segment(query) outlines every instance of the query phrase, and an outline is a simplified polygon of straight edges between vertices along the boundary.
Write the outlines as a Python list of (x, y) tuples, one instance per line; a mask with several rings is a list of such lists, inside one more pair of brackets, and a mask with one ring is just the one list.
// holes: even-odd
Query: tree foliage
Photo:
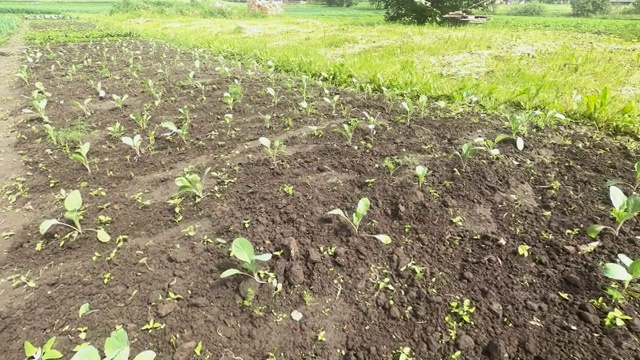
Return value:
[(601, 14), (608, 14), (611, 10), (611, 4), (610, 0), (570, 0), (570, 4), (574, 15), (584, 17), (592, 15)]
[(394, 22), (423, 25), (427, 23), (440, 23), (442, 20), (442, 16), (454, 11), (461, 11), (468, 12), (472, 9), (486, 8), (490, 2), (478, 2), (478, 0), (433, 0), (429, 1), (425, 0), (384, 0), (386, 9), (385, 20), (389, 22)]

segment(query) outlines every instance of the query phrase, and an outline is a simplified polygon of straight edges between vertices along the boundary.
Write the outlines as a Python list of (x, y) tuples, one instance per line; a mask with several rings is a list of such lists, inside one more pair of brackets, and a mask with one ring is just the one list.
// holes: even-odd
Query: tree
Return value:
[(398, 22), (402, 23), (423, 25), (427, 23), (440, 23), (442, 20), (442, 15), (455, 11), (468, 11), (472, 9), (485, 8), (489, 6), (490, 1), (466, 0), (434, 0), (430, 1), (424, 0), (384, 0), (386, 9), (385, 20), (389, 22)]
[(570, 4), (574, 15), (584, 17), (592, 15), (601, 14), (608, 14), (611, 10), (611, 4), (610, 0), (570, 0)]

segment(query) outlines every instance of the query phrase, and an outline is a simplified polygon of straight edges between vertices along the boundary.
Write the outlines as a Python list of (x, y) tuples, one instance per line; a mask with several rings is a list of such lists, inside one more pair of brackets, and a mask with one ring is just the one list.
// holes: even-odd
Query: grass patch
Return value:
[(16, 16), (10, 15), (0, 15), (0, 44), (3, 44), (10, 33), (14, 31), (19, 24), (19, 20)]
[[(126, 15), (94, 19), (108, 28), (135, 31), (145, 37), (167, 40), (191, 48), (208, 48), (220, 54), (240, 60), (255, 60), (264, 65), (271, 60), (280, 71), (311, 74), (328, 79), (336, 84), (354, 86), (364, 90), (385, 91), (391, 94), (416, 96), (423, 95), (456, 103), (475, 96), (485, 108), (499, 112), (523, 110), (556, 110), (572, 118), (589, 121), (604, 129), (638, 133), (638, 126), (633, 118), (638, 112), (633, 103), (640, 101), (636, 78), (640, 79), (633, 43), (609, 35), (637, 36), (623, 31), (633, 29), (632, 22), (597, 19), (534, 18), (498, 16), (484, 26), (455, 28), (429, 26), (417, 27), (386, 24), (353, 24), (347, 19), (308, 19), (291, 16), (237, 20), (220, 19), (213, 25), (207, 21), (186, 17), (175, 17), (170, 20), (155, 15), (136, 19)], [(609, 94), (606, 101), (595, 109), (585, 100), (605, 92)]]

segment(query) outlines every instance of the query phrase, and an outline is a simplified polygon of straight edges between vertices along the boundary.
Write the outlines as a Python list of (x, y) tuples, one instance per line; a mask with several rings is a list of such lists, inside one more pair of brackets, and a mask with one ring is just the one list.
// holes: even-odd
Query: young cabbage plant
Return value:
[(231, 136), (230, 135), (232, 131), (233, 115), (231, 114), (225, 114), (224, 116), (224, 120), (227, 125), (227, 136)]
[(73, 153), (69, 155), (71, 159), (81, 164), (86, 168), (89, 173), (91, 173), (91, 168), (90, 170), (89, 162), (87, 156), (90, 149), (90, 144), (91, 143), (87, 142), (86, 143), (79, 145), (78, 149)]
[(107, 127), (106, 129), (110, 134), (111, 135), (118, 138), (122, 137), (124, 134), (124, 128), (118, 120), (114, 125)]
[(586, 231), (589, 236), (593, 238), (597, 237), (602, 230), (606, 229), (612, 232), (617, 238), (619, 235), (619, 231), (625, 222), (635, 217), (640, 210), (640, 196), (633, 194), (627, 197), (617, 186), (612, 186), (609, 188), (610, 192), (610, 199), (612, 203), (611, 215), (615, 219), (616, 223), (615, 227), (606, 226), (598, 224), (594, 224), (588, 227)]
[(229, 92), (226, 92), (223, 94), (222, 101), (229, 106), (231, 112), (232, 110), (233, 112), (233, 107), (234, 105), (237, 101), (237, 99), (232, 96)]
[(421, 118), (422, 117), (424, 117), (427, 109), (428, 104), (428, 100), (429, 100), (427, 96), (423, 94), (422, 96), (421, 94), (417, 102), (417, 106), (420, 111)]
[(360, 120), (356, 119), (351, 119), (348, 123), (343, 123), (341, 128), (338, 128), (333, 131), (340, 133), (344, 136), (345, 136), (348, 145), (351, 145), (352, 143), (353, 136), (355, 131), (358, 127), (360, 123)]
[(336, 107), (338, 103), (340, 96), (338, 95), (336, 95), (331, 98), (325, 97), (323, 98), (325, 102), (329, 104), (332, 108), (332, 113), (335, 114), (336, 114)]
[[(69, 228), (80, 234), (84, 231), (81, 225), (83, 201), (80, 192), (77, 190), (72, 190), (65, 198), (64, 203), (65, 211), (64, 218), (73, 222), (72, 225), (65, 222), (58, 221), (57, 219), (49, 219), (42, 222), (39, 228), (41, 235), (44, 235), (53, 225), (61, 225)], [(84, 229), (87, 231), (91, 231), (96, 232), (98, 240), (105, 243), (110, 241), (110, 237), (104, 229)]]
[(210, 171), (211, 169), (209, 166), (205, 171), (202, 178), (196, 174), (185, 174), (184, 176), (180, 176), (175, 179), (175, 183), (178, 188), (178, 194), (190, 193), (196, 195), (198, 201), (205, 197), (204, 190), (204, 179)]
[(186, 139), (189, 134), (189, 128), (188, 130), (189, 124), (190, 123), (185, 122), (179, 129), (174, 123), (170, 121), (166, 121), (166, 122), (161, 123), (161, 126), (169, 130), (171, 132), (163, 135), (167, 136), (171, 136), (172, 134), (176, 134), (182, 139), (185, 144), (187, 144), (187, 143)]
[(48, 137), (50, 141), (53, 145), (57, 145), (58, 144), (57, 133), (54, 127), (49, 124), (44, 124), (42, 127), (45, 132), (46, 132)]
[(403, 100), (401, 104), (406, 113), (406, 124), (409, 125), (411, 120), (411, 118), (415, 111), (416, 107), (410, 99), (406, 99), (404, 102)]
[(271, 87), (267, 87), (266, 90), (267, 94), (269, 94), (272, 98), (272, 104), (275, 110), (280, 99), (280, 97), (276, 91)]
[(82, 111), (86, 118), (88, 118), (91, 114), (91, 112), (88, 106), (89, 106), (89, 104), (92, 100), (92, 98), (88, 98), (84, 100), (83, 103), (76, 101), (73, 102), (73, 105)]
[(461, 152), (455, 152), (456, 155), (461, 158), (462, 164), (462, 170), (465, 171), (468, 165), (469, 161), (471, 157), (477, 150), (477, 148), (472, 144), (474, 143), (466, 143), (462, 145)]
[[(509, 127), (511, 131), (511, 135), (502, 134), (497, 137), (500, 138), (500, 141), (508, 138), (512, 139), (516, 142), (516, 146), (519, 151), (523, 150), (525, 144), (523, 139), (521, 135), (526, 134), (527, 128), (527, 118), (523, 116), (513, 115), (509, 115), (505, 124)], [(498, 141), (496, 139), (496, 144)]]
[(140, 157), (141, 153), (141, 148), (140, 148), (142, 141), (141, 135), (137, 134), (133, 138), (129, 137), (122, 137), (121, 139), (123, 143), (133, 148), (136, 153), (136, 157)]
[(640, 278), (640, 259), (633, 260), (624, 254), (618, 254), (619, 263), (606, 263), (602, 268), (602, 274), (606, 277), (615, 280), (623, 282), (625, 290), (629, 287), (630, 283)]
[(143, 130), (147, 128), (150, 118), (150, 114), (146, 111), (142, 113), (130, 114), (129, 116), (138, 126), (139, 128)]
[(55, 335), (49, 339), (43, 347), (37, 347), (28, 341), (26, 341), (23, 343), (25, 356), (30, 360), (38, 360), (59, 359), (64, 356), (60, 351), (53, 349), (56, 339)]
[(235, 239), (232, 244), (231, 251), (231, 256), (234, 257), (241, 262), (242, 267), (250, 273), (248, 273), (236, 268), (232, 268), (225, 271), (219, 276), (222, 278), (226, 278), (235, 275), (244, 275), (253, 278), (256, 282), (263, 283), (267, 283), (260, 278), (259, 269), (260, 262), (264, 262), (268, 261), (272, 258), (272, 254), (268, 253), (256, 255), (252, 244), (248, 239), (240, 237)]
[(478, 144), (481, 146), (479, 149), (485, 150), (491, 154), (492, 156), (496, 156), (500, 154), (500, 153), (499, 149), (495, 148), (496, 145), (503, 140), (507, 138), (506, 135), (498, 135), (495, 140), (486, 139), (481, 137), (474, 139), (474, 143)]
[(608, 181), (607, 180), (606, 186), (608, 187), (618, 185), (624, 185), (630, 188), (632, 188), (631, 189), (633, 193), (637, 193), (638, 187), (640, 187), (640, 161), (639, 161), (634, 164), (635, 176), (635, 184), (630, 184), (618, 179), (612, 179)]
[(421, 188), (425, 181), (425, 179), (428, 173), (428, 169), (426, 167), (419, 165), (415, 168), (415, 175), (417, 176), (418, 180), (418, 184), (420, 188)]
[[(329, 215), (337, 215), (347, 221), (349, 225), (353, 228), (356, 234), (358, 234), (362, 220), (366, 215), (370, 207), (370, 202), (368, 198), (365, 197), (360, 199), (357, 205), (356, 210), (351, 216), (351, 218), (342, 210), (338, 208), (332, 210), (327, 213)], [(389, 244), (392, 241), (390, 236), (383, 234), (376, 235), (370, 235), (385, 244)]]
[(277, 139), (272, 142), (268, 138), (264, 137), (260, 137), (259, 142), (263, 147), (266, 153), (271, 157), (274, 164), (277, 168), (277, 156), (284, 150), (286, 146), (282, 140)]
[(113, 100), (112, 101), (115, 106), (120, 109), (123, 109), (124, 103), (128, 98), (129, 96), (126, 94), (122, 96), (119, 96), (115, 94), (113, 94), (112, 97)]
[[(128, 336), (126, 332), (123, 328), (119, 327), (111, 333), (109, 337), (105, 340), (104, 347), (104, 359), (100, 354), (97, 348), (87, 343), (87, 344), (80, 345), (79, 349), (71, 359), (72, 360), (129, 360), (129, 355), (131, 351)], [(156, 353), (150, 350), (145, 350), (133, 358), (133, 360), (154, 360), (156, 356)]]

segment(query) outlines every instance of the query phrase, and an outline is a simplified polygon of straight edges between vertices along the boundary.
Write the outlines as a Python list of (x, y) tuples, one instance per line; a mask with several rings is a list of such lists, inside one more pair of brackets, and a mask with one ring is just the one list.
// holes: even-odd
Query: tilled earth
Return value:
[[(27, 97), (39, 81), (50, 94), (45, 113), (58, 134), (56, 145), (42, 129), (43, 119), (20, 111), (17, 150), (23, 154), (24, 172), (4, 186), (5, 206), (23, 213), (31, 221), (7, 240), (12, 244), (0, 260), (0, 351), (10, 359), (20, 359), (24, 339), (40, 344), (57, 335), (56, 348), (71, 357), (73, 347), (83, 342), (76, 328), (87, 327), (87, 340), (99, 348), (117, 324), (126, 327), (136, 353), (147, 348), (156, 351), (159, 359), (396, 359), (400, 349), (409, 348), (414, 359), (601, 359), (640, 359), (638, 306), (633, 297), (615, 304), (605, 292), (612, 283), (600, 275), (599, 267), (622, 253), (638, 256), (637, 220), (628, 221), (618, 239), (603, 233), (601, 245), (591, 252), (580, 251), (592, 241), (583, 230), (594, 222), (610, 224), (607, 179), (619, 178), (635, 184), (631, 141), (613, 141), (576, 126), (545, 127), (531, 121), (522, 152), (509, 139), (498, 144), (499, 157), (478, 150), (464, 170), (456, 150), (479, 136), (490, 138), (507, 131), (504, 117), (479, 113), (472, 108), (454, 112), (434, 105), (415, 113), (408, 124), (400, 100), (328, 87), (308, 78), (306, 91), (301, 78), (290, 78), (250, 64), (241, 65), (200, 51), (181, 50), (162, 43), (126, 40), (31, 47), (30, 84), (18, 83)], [(220, 280), (221, 272), (238, 264), (228, 254), (235, 237), (247, 237), (259, 251), (277, 254), (260, 267), (282, 282), (282, 291), (241, 276)], [(81, 190), (85, 206), (82, 222), (85, 229), (100, 227), (100, 215), (112, 241), (103, 244), (87, 229), (73, 240), (66, 227), (55, 227), (44, 236), (38, 232), (41, 221), (64, 215), (61, 191)], [(205, 168), (212, 168), (204, 181), (205, 196), (200, 202), (185, 194), (178, 210), (166, 201), (177, 198), (174, 179), (186, 171), (202, 175)], [(372, 201), (358, 235), (329, 211), (337, 207), (351, 213), (362, 196)], [(106, 128), (122, 124), (125, 136), (141, 135), (144, 152), (139, 156)], [(65, 153), (66, 145), (73, 152), (80, 141), (90, 143), (90, 173)], [(285, 142), (286, 150), (272, 161), (257, 140), (262, 137)], [(604, 327), (603, 318), (616, 307), (632, 318), (624, 327)], [(187, 107), (189, 119), (186, 141), (159, 126), (165, 121), (183, 124)], [(234, 84), (241, 85), (243, 97), (231, 108), (221, 100)], [(466, 323), (450, 303), (467, 301), (474, 310)], [(360, 120), (351, 141), (335, 130), (353, 119)], [(149, 127), (140, 130), (129, 114), (149, 113)], [(431, 171), (420, 188), (413, 168), (424, 165)], [(14, 275), (24, 275), (34, 286), (12, 285)], [(387, 246), (369, 235), (387, 233), (394, 240)], [(392, 174), (383, 164), (386, 157), (395, 159), (398, 169)], [(88, 115), (72, 104), (89, 98)], [(78, 309), (87, 302), (93, 311), (79, 318)], [(150, 331), (140, 329), (152, 320), (163, 326)], [(530, 245), (528, 257), (518, 255), (518, 245)], [(128, 94), (121, 109), (111, 99)], [(278, 95), (277, 105), (266, 90), (270, 86)], [(305, 100), (313, 110), (308, 114), (299, 104)], [(294, 309), (303, 315), (298, 322), (290, 317)], [(339, 94), (335, 108), (322, 98), (332, 99)], [(378, 121), (368, 128), (366, 114)], [(98, 81), (107, 96), (98, 98)], [(201, 357), (192, 351), (202, 341)], [(153, 92), (163, 92), (159, 104)], [(228, 126), (225, 113), (234, 115)]]

